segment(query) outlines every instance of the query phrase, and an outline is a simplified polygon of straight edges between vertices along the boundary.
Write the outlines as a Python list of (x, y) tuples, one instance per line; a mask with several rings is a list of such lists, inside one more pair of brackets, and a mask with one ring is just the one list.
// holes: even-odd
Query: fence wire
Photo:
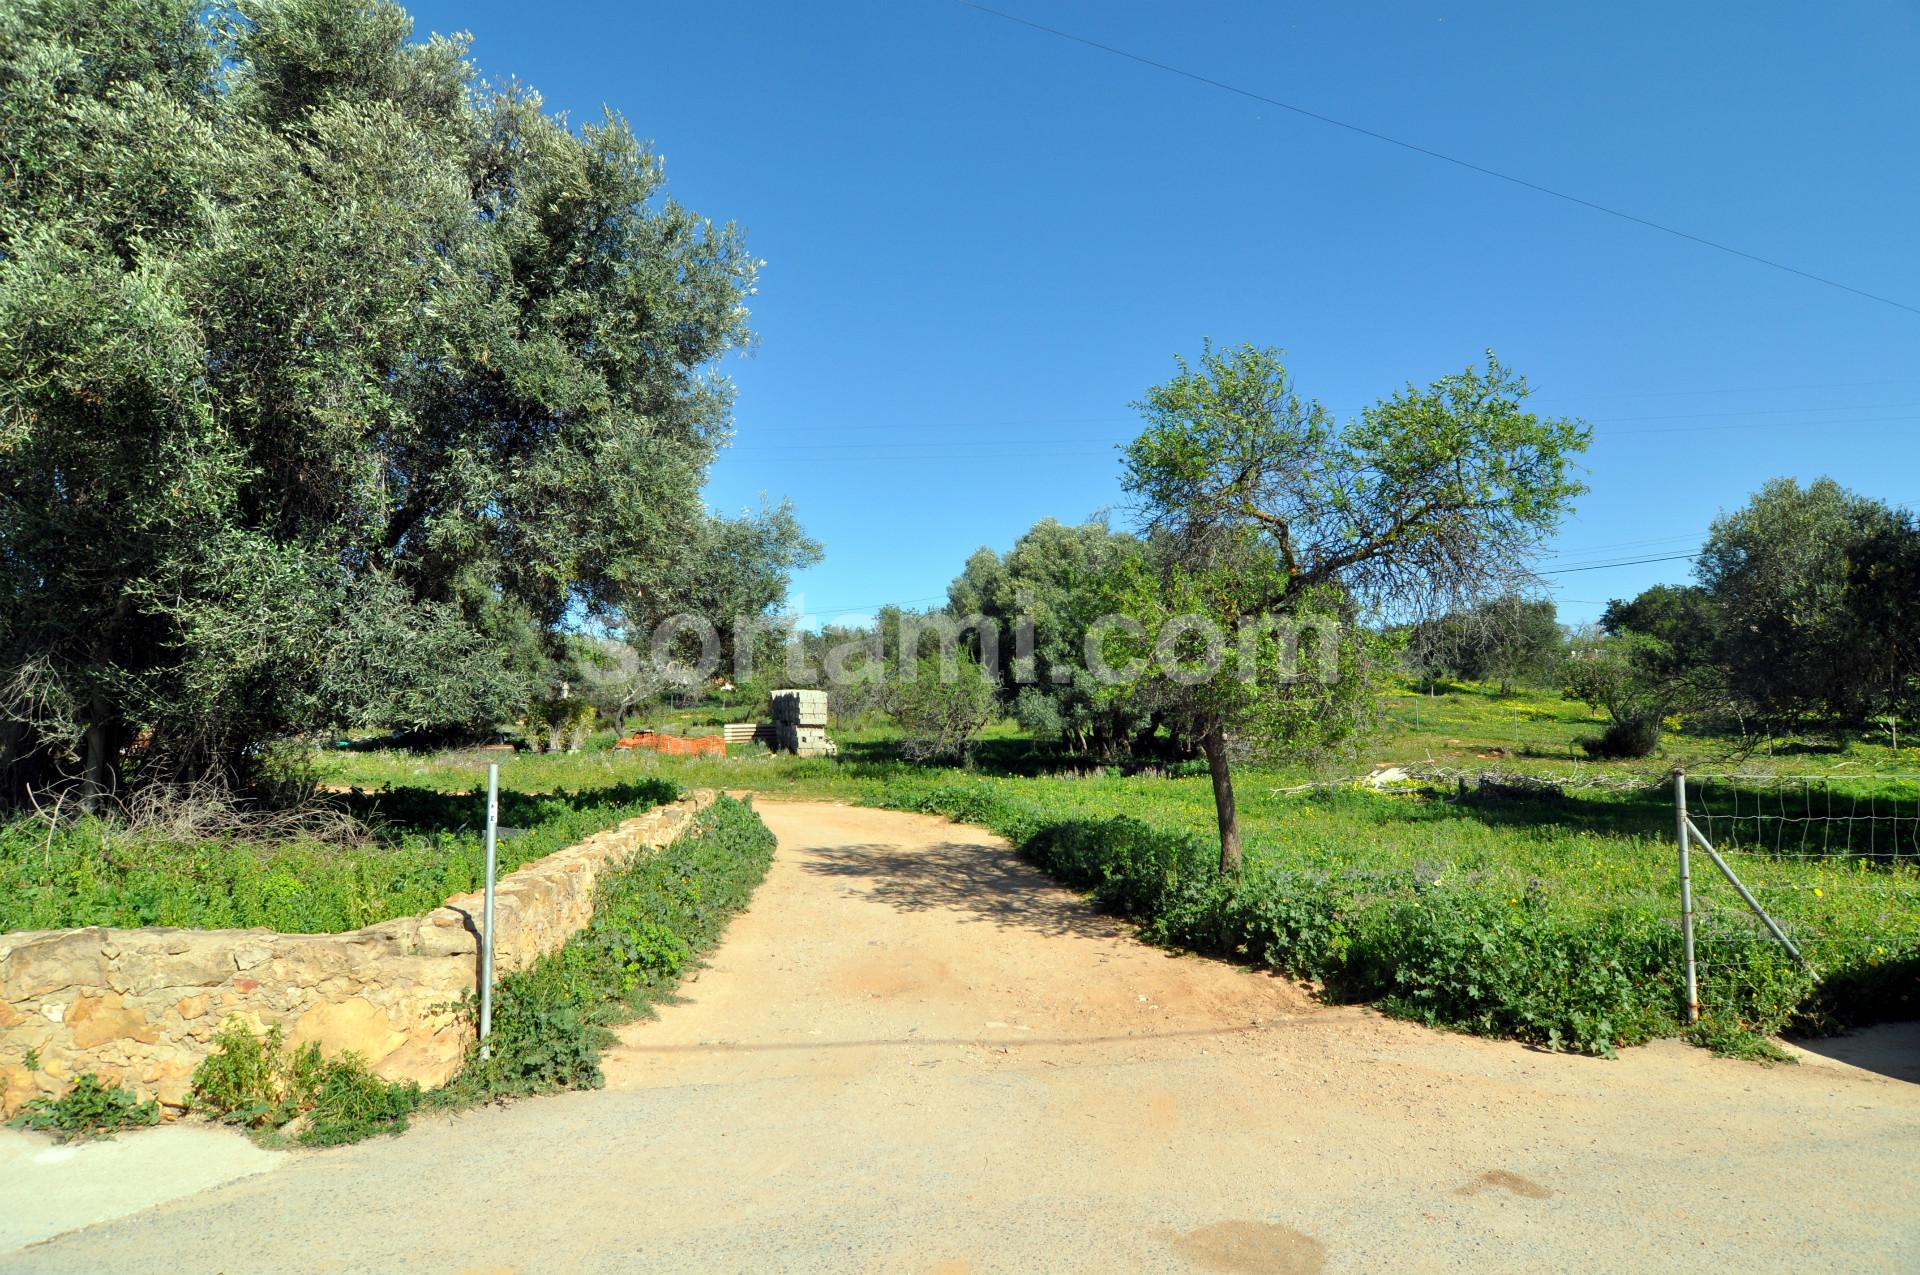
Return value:
[(1699, 848), (1692, 855), (1695, 948), (1703, 1019), (1776, 1030), (1781, 1020), (1818, 1029), (1913, 1015), (1920, 1010), (1920, 784), (1912, 779), (1727, 775), (1688, 777), (1684, 785), (1687, 816), (1804, 958), (1806, 970)]

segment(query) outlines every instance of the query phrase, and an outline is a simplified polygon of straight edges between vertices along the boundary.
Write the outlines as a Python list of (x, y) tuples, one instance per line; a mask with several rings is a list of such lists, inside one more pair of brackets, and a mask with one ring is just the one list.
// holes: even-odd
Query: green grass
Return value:
[[(484, 869), (484, 797), (458, 794), (484, 784), (485, 766), (464, 757), (442, 762), (431, 785), (398, 785), (345, 794), (339, 798), (377, 828), (372, 845), (350, 846), (301, 841), (270, 843), (230, 839), (181, 843), (138, 836), (108, 820), (88, 819), (52, 829), (37, 820), (17, 819), (0, 825), (0, 931), (101, 925), (118, 927), (265, 928), (290, 933), (344, 932), (388, 918), (430, 911), (451, 895), (481, 888)], [(571, 793), (502, 791), (501, 824), (514, 831), (498, 846), (502, 873), (679, 796), (680, 786), (660, 774), (600, 782)]]
[(1817, 774), (1849, 779), (1920, 774), (1920, 748), (1890, 749), (1883, 734), (1848, 733), (1743, 737), (1693, 730), (1686, 721), (1665, 734), (1658, 757), (1641, 761), (1592, 761), (1579, 746), (1580, 739), (1600, 734), (1607, 724), (1603, 715), (1556, 692), (1523, 689), (1506, 696), (1482, 684), (1443, 685), (1446, 692), (1434, 696), (1407, 689), (1386, 698), (1386, 730), (1365, 755), (1369, 760), (1432, 761), (1441, 766), (1471, 770), (1491, 768), (1509, 772), (1559, 777), (1656, 776), (1679, 766), (1694, 771), (1781, 775)]
[[(513, 783), (569, 791), (662, 774), (684, 783), (934, 812), (984, 824), (1008, 836), (1031, 858), (1142, 925), (1148, 939), (1321, 980), (1331, 993), (1439, 1025), (1597, 1053), (1683, 1030), (1671, 800), (1661, 778), (1677, 763), (1697, 772), (1822, 776), (1839, 793), (1920, 815), (1919, 758), (1863, 738), (1750, 741), (1674, 732), (1657, 758), (1625, 763), (1588, 761), (1576, 742), (1603, 725), (1584, 705), (1539, 691), (1502, 696), (1485, 687), (1458, 687), (1436, 696), (1406, 692), (1388, 699), (1386, 729), (1358, 752), (1315, 765), (1247, 765), (1236, 770), (1249, 864), (1237, 883), (1215, 879), (1211, 788), (1197, 765), (1138, 775), (1061, 760), (1002, 726), (982, 745), (974, 771), (913, 766), (892, 758), (885, 732), (834, 730), (843, 752), (837, 759), (773, 758), (757, 747), (738, 748), (724, 761), (593, 752), (514, 759)], [(1690, 1034), (1726, 1052), (1758, 1053), (1761, 1034), (1911, 1016), (1920, 1005), (1920, 884), (1911, 863), (1780, 856), (1733, 844), (1729, 861), (1813, 958), (1819, 977), (1810, 980), (1768, 941), (1703, 857), (1696, 865), (1707, 1021)], [(1527, 774), (1564, 783), (1566, 795), (1482, 802), (1334, 787), (1306, 795), (1276, 790), (1361, 774), (1382, 762), (1427, 764), (1449, 773)], [(327, 759), (342, 777), (404, 772), (409, 784), (454, 784), (456, 768), (435, 758), (369, 753)], [(1747, 801), (1782, 799), (1762, 778), (1737, 785)], [(1723, 811), (1736, 786), (1713, 789)]]

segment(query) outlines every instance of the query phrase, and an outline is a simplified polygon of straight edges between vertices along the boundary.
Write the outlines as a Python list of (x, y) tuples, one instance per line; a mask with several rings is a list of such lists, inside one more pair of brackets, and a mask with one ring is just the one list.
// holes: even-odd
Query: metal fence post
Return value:
[(1700, 1014), (1695, 946), (1694, 913), (1690, 864), (1690, 821), (1687, 810), (1685, 769), (1676, 769), (1674, 777), (1674, 798), (1679, 854), (1679, 871), (1687, 1017), (1689, 1024), (1698, 1022)]
[(488, 768), (488, 785), (485, 834), (485, 873), (480, 984), (480, 1013), (479, 1026), (480, 1056), (483, 1061), (490, 1058), (489, 1038), (491, 1029), (493, 981), (496, 865), (498, 810), (498, 764), (490, 764)]

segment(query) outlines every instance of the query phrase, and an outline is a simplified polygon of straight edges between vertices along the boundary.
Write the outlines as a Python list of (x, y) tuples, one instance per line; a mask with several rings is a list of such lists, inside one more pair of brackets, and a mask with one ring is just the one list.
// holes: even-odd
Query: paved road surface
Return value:
[(930, 818), (839, 806), (761, 803), (781, 846), (769, 879), (682, 1003), (629, 1030), (608, 1064), (609, 1088), (431, 1121), (403, 1138), (293, 1157), (283, 1168), (0, 1258), (0, 1272), (564, 1272), (614, 1271), (1180, 1272), (1920, 1270), (1920, 1085), (1829, 1061), (1766, 1069), (1666, 1043), (1609, 1063), (1424, 1031), (1359, 1009), (1318, 1006), (1285, 981), (1146, 948), (1022, 865), (988, 835)]

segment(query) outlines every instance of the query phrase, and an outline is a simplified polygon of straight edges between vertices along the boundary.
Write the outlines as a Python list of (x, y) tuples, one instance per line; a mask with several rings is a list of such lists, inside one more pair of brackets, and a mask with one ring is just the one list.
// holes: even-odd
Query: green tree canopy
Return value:
[(1497, 681), (1504, 694), (1520, 683), (1547, 685), (1554, 682), (1565, 643), (1553, 601), (1508, 592), (1471, 607), (1412, 625), (1406, 632), (1408, 665), (1428, 680), (1444, 673), (1471, 681)]
[(1696, 585), (1654, 585), (1629, 600), (1610, 600), (1599, 623), (1609, 636), (1635, 632), (1657, 640), (1665, 651), (1659, 658), (1663, 671), (1676, 674), (1691, 672), (1711, 665), (1718, 658), (1722, 623), (1710, 593)]
[[(1002, 693), (1024, 726), (1036, 736), (1058, 738), (1072, 748), (1107, 756), (1124, 745), (1152, 719), (1131, 701), (1108, 695), (1082, 675), (1086, 634), (1110, 606), (1113, 580), (1139, 546), (1135, 536), (1113, 530), (1104, 516), (1073, 526), (1049, 518), (1035, 524), (1003, 555), (985, 547), (975, 553), (948, 589), (948, 612), (956, 617), (983, 616), (992, 621), (999, 636), (998, 668)], [(1032, 654), (1022, 657), (1017, 650), (1023, 627), (1030, 638)]]
[(717, 226), (664, 196), (661, 160), (615, 115), (576, 130), (521, 85), (483, 80), (457, 40), (412, 41), (408, 16), (386, 0), (249, 0), (212, 10), (194, 0), (32, 0), (0, 7), (0, 723), (0, 792), (80, 772), (99, 790), (137, 733), (149, 773), (240, 770), (261, 738), (326, 721), (483, 719), (512, 705), (528, 671), (521, 656), (573, 615), (618, 613), (671, 586), (688, 538), (715, 535), (698, 495), (716, 447), (728, 437), (731, 391), (712, 363), (749, 340), (746, 305), (758, 267), (732, 226)]
[(1885, 504), (1853, 493), (1826, 477), (1803, 487), (1791, 478), (1771, 480), (1741, 509), (1716, 519), (1696, 565), (1698, 577), (1712, 603), (1719, 630), (1718, 656), (1731, 691), (1764, 717), (1782, 721), (1809, 714), (1853, 721), (1864, 719), (1889, 683), (1876, 655), (1889, 635), (1871, 617), (1885, 609), (1861, 592), (1873, 579), (1897, 589), (1900, 572), (1856, 573), (1854, 564), (1873, 556), (1892, 569), (1899, 554), (1880, 554), (1897, 544), (1901, 516)]
[(1920, 714), (1920, 521), (1904, 509), (1857, 545), (1850, 556), (1847, 596), (1851, 627), (1862, 636), (1861, 701), (1892, 720), (1897, 743), (1899, 717)]

